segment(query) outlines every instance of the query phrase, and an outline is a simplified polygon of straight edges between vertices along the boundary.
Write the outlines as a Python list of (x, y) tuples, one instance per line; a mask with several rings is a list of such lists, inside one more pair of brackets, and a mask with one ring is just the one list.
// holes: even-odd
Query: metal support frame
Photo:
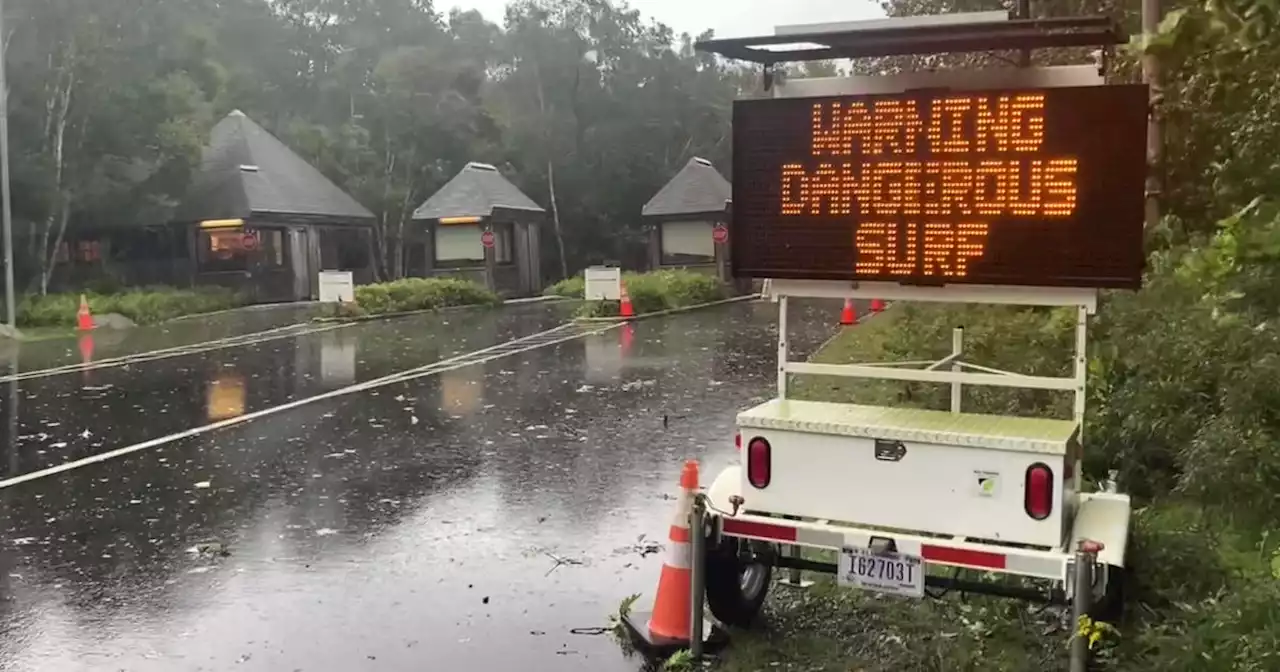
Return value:
[[(974, 385), (1073, 392), (1073, 419), (1083, 428), (1086, 400), (1088, 315), (1096, 311), (1097, 289), (980, 286), (916, 287), (879, 283), (849, 283), (833, 281), (772, 280), (769, 289), (779, 306), (778, 399), (787, 399), (788, 374), (797, 374), (949, 384), (951, 393), (950, 408), (953, 413), (962, 412), (963, 385)], [(992, 368), (963, 361), (963, 326), (953, 330), (951, 353), (938, 361), (873, 362), (849, 364), (824, 364), (788, 360), (787, 335), (787, 300), (789, 296), (832, 298), (879, 298), (886, 294), (895, 294), (894, 300), (1073, 307), (1077, 310), (1072, 375), (1067, 377), (1036, 376)]]
[(704, 645), (703, 639), (704, 619), (706, 532), (705, 528), (706, 494), (699, 494), (694, 498), (690, 515), (691, 545), (691, 567), (690, 588), (691, 592), (690, 651), (692, 658), (696, 661), (701, 661)]
[[(981, 594), (997, 597), (1055, 604), (1066, 604), (1066, 595), (1061, 590), (1049, 590), (931, 575), (926, 575), (925, 580), (925, 587)], [(838, 573), (838, 564), (781, 555), (776, 559), (774, 566), (795, 571), (801, 570), (834, 575)]]
[(1093, 590), (1092, 590), (1097, 554), (1092, 542), (1082, 540), (1075, 554), (1074, 565), (1074, 589), (1072, 593), (1072, 635), (1070, 649), (1069, 672), (1086, 672), (1090, 655), (1087, 636), (1081, 636), (1080, 625), (1082, 618), (1086, 616), (1092, 607)]

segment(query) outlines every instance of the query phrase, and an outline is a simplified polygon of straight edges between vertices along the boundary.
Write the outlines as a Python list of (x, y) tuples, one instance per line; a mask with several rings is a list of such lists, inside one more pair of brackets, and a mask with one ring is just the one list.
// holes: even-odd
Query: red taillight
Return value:
[(1027, 469), (1025, 481), (1025, 496), (1024, 507), (1027, 514), (1035, 520), (1043, 520), (1050, 516), (1053, 509), (1053, 498), (1054, 494), (1053, 479), (1053, 473), (1049, 466), (1042, 463), (1037, 463), (1032, 465)]
[(763, 489), (769, 485), (771, 478), (771, 447), (767, 440), (758, 437), (753, 439), (748, 443), (747, 460), (747, 471), (748, 481), (754, 488)]
[(735, 449), (740, 452), (742, 447), (742, 438), (740, 433), (735, 433)]

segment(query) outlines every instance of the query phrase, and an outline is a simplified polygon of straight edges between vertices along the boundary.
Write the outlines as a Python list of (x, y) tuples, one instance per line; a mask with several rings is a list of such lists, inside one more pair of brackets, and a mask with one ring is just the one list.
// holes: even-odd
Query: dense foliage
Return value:
[(560, 278), (595, 260), (644, 258), (639, 209), (693, 154), (728, 166), (730, 102), (751, 79), (742, 69), (693, 52), (690, 37), (649, 21), (623, 3), (600, 0), (521, 0), (512, 4), (498, 26), (474, 12), (439, 13), (430, 0), (217, 0), (9, 0), (6, 4), (14, 154), (14, 213), (22, 246), (18, 257), (28, 268), (49, 270), (67, 228), (161, 222), (184, 190), (214, 121), (238, 108), (278, 135), (377, 214), (376, 263), (382, 280), (402, 276), (401, 242), (412, 211), (470, 160), (495, 163), (552, 215), (543, 265)]

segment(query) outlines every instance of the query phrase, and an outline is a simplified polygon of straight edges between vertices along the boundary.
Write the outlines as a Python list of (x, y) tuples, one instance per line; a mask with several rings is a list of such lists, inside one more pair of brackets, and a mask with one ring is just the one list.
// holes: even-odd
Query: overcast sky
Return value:
[[(777, 24), (797, 24), (877, 18), (884, 15), (878, 3), (870, 0), (629, 0), (629, 6), (640, 11), (647, 18), (654, 18), (672, 27), (676, 33), (686, 32), (695, 35), (708, 28), (714, 29), (718, 37), (732, 37), (770, 34)], [(490, 21), (501, 23), (508, 0), (437, 0), (437, 9), (446, 10), (452, 6), (478, 10)]]

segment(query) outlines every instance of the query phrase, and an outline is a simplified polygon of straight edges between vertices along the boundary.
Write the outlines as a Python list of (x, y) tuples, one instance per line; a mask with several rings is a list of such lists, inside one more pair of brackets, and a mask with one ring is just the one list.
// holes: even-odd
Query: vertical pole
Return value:
[[(1026, 19), (1030, 18), (1030, 0), (1016, 0), (1015, 9), (1016, 18), (1022, 19)], [(1019, 51), (1018, 63), (1018, 67), (1029, 67), (1031, 64), (1031, 53), (1029, 49), (1023, 49)]]
[(706, 539), (704, 519), (705, 515), (705, 502), (702, 495), (697, 495), (693, 502), (690, 525), (691, 537), (691, 613), (690, 652), (694, 661), (701, 661), (703, 654), (703, 610), (705, 590), (705, 565)]
[(0, 194), (2, 218), (5, 276), (6, 323), (11, 328), (16, 327), (16, 313), (11, 203), (10, 184), (8, 111), (8, 89), (6, 72), (7, 42), (4, 23), (4, 2), (0, 0)]
[[(1143, 79), (1149, 86), (1149, 118), (1147, 132), (1147, 175), (1145, 187), (1145, 196), (1144, 227), (1148, 232), (1158, 224), (1160, 217), (1160, 196), (1163, 170), (1162, 125), (1158, 108), (1162, 97), (1162, 81), (1158, 56), (1146, 54), (1142, 57)], [(1142, 30), (1146, 36), (1151, 37), (1157, 31), (1160, 20), (1160, 0), (1142, 0), (1141, 9)]]
[(1072, 603), (1072, 635), (1070, 651), (1070, 672), (1086, 672), (1089, 654), (1087, 637), (1081, 637), (1079, 633), (1079, 625), (1081, 617), (1087, 614), (1091, 606), (1094, 563), (1096, 558), (1096, 553), (1090, 546), (1091, 542), (1083, 541), (1075, 553), (1074, 580), (1074, 587)]
[[(1075, 387), (1074, 410), (1074, 418), (1080, 426), (1080, 433), (1078, 439), (1083, 446), (1084, 421), (1085, 417), (1087, 374), (1087, 339), (1088, 309), (1084, 306), (1078, 306), (1077, 312), (1074, 369)], [(1080, 465), (1075, 465), (1077, 469)]]
[(788, 301), (786, 296), (779, 296), (778, 303), (779, 314), (778, 327), (778, 398), (784, 401), (787, 397), (787, 366), (788, 350), (787, 341), (788, 319)]
[[(951, 413), (960, 413), (962, 406), (962, 387), (960, 381), (951, 382)], [(958, 359), (962, 353), (963, 349), (963, 327), (958, 327), (953, 329), (952, 345), (952, 353), (953, 359)], [(957, 362), (953, 361), (951, 368), (951, 372), (958, 372), (962, 371), (961, 365)]]

